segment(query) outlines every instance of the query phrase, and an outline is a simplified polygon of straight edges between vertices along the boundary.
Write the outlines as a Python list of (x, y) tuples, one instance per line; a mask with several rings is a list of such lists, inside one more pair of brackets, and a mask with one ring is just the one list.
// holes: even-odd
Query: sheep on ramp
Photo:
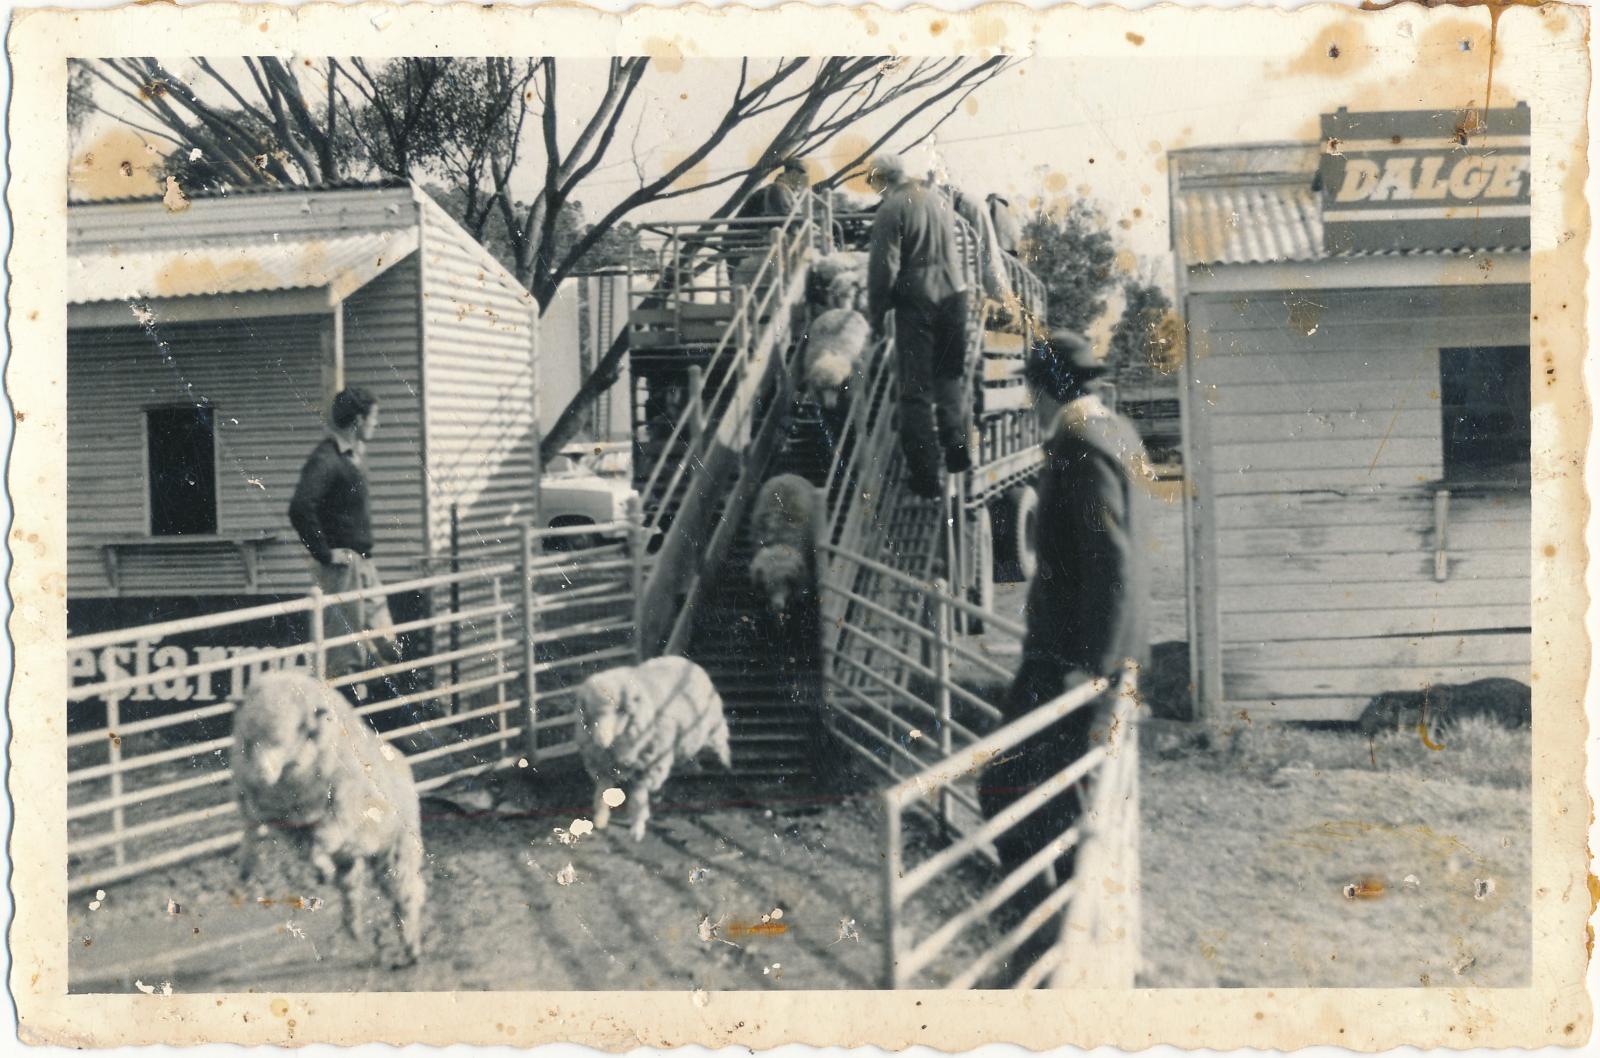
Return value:
[(808, 280), (808, 298), (813, 304), (829, 308), (852, 307), (858, 294), (864, 298), (868, 265), (868, 254), (860, 251), (841, 251), (818, 258), (812, 265)]
[(800, 475), (784, 474), (763, 483), (752, 513), (752, 533), (757, 550), (751, 565), (751, 580), (767, 598), (770, 611), (779, 618), (786, 614), (792, 599), (814, 589), (815, 552), (821, 506), (815, 486)]
[(871, 329), (865, 317), (853, 308), (835, 308), (822, 313), (814, 319), (808, 329), (805, 368), (805, 383), (808, 390), (819, 397), (825, 407), (833, 407), (840, 393), (860, 372), (871, 337)]
[[(420, 957), (425, 890), (419, 804), (410, 767), (403, 755), (386, 744), (337, 692), (315, 677), (300, 671), (288, 670), (263, 675), (253, 682), (235, 714), (231, 768), (238, 808), (244, 824), (240, 862), (241, 878), (247, 880), (257, 869), (268, 827), (309, 858), (324, 883), (336, 880), (343, 899), (343, 928), (357, 941), (367, 924), (364, 887), (373, 873), (397, 916), (405, 956), (394, 965), (410, 965)], [(381, 929), (368, 936), (381, 942)]]
[(704, 669), (682, 657), (668, 655), (633, 666), (618, 667), (591, 676), (578, 688), (579, 752), (586, 769), (596, 783), (593, 823), (598, 830), (608, 826), (613, 805), (606, 799), (612, 788), (622, 789), (631, 815), (631, 833), (636, 842), (643, 839), (650, 814), (650, 795), (660, 790), (678, 762), (692, 762), (704, 752), (712, 752), (725, 769), (732, 768), (728, 733), (721, 698)]

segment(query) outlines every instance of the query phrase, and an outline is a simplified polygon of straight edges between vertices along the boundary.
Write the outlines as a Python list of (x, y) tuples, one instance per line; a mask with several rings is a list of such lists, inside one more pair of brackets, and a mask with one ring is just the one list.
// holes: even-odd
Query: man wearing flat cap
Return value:
[[(1031, 351), (1024, 374), (1046, 427), (1045, 463), (1038, 485), (1038, 568), (1028, 592), (1021, 664), (1002, 706), (1005, 722), (1019, 719), (1077, 686), (1102, 676), (1112, 680), (1112, 695), (1126, 660), (1144, 664), (1147, 654), (1148, 564), (1145, 451), (1136, 430), (1096, 395), (1093, 384), (1107, 369), (1083, 336), (1063, 328)], [(1090, 704), (1020, 745), (1015, 753), (988, 767), (980, 779), (980, 804), (990, 819), (1109, 736), (1092, 732), (1096, 709)], [(1081, 815), (1081, 783), (1048, 802), (995, 842), (1005, 871), (1013, 870), (1062, 836)], [(1052, 890), (1048, 871), (1001, 913), (1011, 919), (1025, 914)], [(1019, 973), (1057, 934), (1048, 927), (1037, 934), (1038, 946), (1018, 953), (1011, 964)], [(1072, 874), (1073, 856), (1069, 851), (1054, 862), (1055, 881), (1064, 882)]]
[(765, 222), (758, 226), (745, 226), (744, 234), (753, 246), (753, 252), (729, 254), (729, 263), (735, 283), (747, 286), (752, 283), (766, 256), (772, 236), (781, 226), (800, 198), (811, 189), (808, 171), (803, 160), (792, 156), (784, 161), (776, 177), (769, 183), (753, 191), (736, 213), (741, 220), (760, 220)]
[(961, 472), (972, 466), (967, 443), (964, 347), (967, 300), (956, 244), (953, 214), (942, 192), (908, 176), (904, 161), (896, 154), (879, 154), (869, 164), (867, 182), (884, 197), (872, 223), (868, 276), (869, 316), (875, 332), (882, 335), (888, 310), (895, 312), (895, 344), (900, 392), (900, 441), (909, 470), (909, 487), (917, 494), (931, 499), (942, 495), (942, 471)]

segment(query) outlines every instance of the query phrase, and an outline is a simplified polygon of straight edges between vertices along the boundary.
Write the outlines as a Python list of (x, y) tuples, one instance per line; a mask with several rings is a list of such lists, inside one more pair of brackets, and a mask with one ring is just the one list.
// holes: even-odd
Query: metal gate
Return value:
[[(328, 608), (384, 594), (425, 591), (439, 603), (433, 615), (393, 626), (393, 635), (423, 637), (426, 648), (402, 660), (331, 680), (333, 686), (385, 684), (393, 693), (361, 704), (355, 712), (378, 722), (383, 738), (407, 754), (422, 791), (472, 775), (575, 752), (573, 690), (592, 671), (636, 658), (637, 607), (645, 574), (645, 533), (636, 510), (631, 521), (540, 530), (523, 525), (510, 547), (452, 559), (466, 568), (363, 591), (326, 595), (319, 590), (295, 600), (70, 638), (69, 652), (127, 648), (176, 636), (273, 620), (304, 622), (304, 641), (285, 646), (222, 652), (222, 657), (121, 673), (70, 688), (68, 702), (102, 701), (104, 718), (68, 735), (68, 873), (70, 890), (90, 888), (233, 846), (239, 837), (227, 760), (233, 711), (254, 676), (276, 668), (299, 667), (321, 674), (329, 650), (373, 638), (372, 632), (327, 636), (324, 615)], [(200, 678), (227, 681), (222, 702), (130, 720), (124, 702), (156, 685)], [(552, 542), (580, 535), (602, 542), (586, 550), (548, 550)]]
[[(979, 619), (990, 629), (1021, 638), (1023, 627), (950, 594), (941, 581), (930, 584), (838, 547), (824, 546), (829, 565), (821, 590), (834, 598), (838, 647), (829, 651), (824, 675), (829, 694), (829, 726), (834, 737), (893, 783), (880, 794), (883, 824), (884, 987), (974, 988), (1031, 940), (1041, 953), (1010, 979), (1014, 986), (1133, 988), (1139, 962), (1137, 670), (1131, 661), (1117, 679), (1088, 682), (1002, 727), (999, 710), (952, 676), (959, 663), (1009, 681), (1011, 672), (956, 637), (957, 614)], [(980, 811), (978, 785), (986, 764), (1003, 758), (1071, 713), (1093, 709), (1091, 727), (1098, 735), (1086, 753), (1062, 766), (989, 820)], [(960, 967), (950, 966), (953, 942), (981, 925), (1070, 851), (1076, 856), (1073, 871), (1022, 917)], [(939, 877), (977, 859), (992, 865), (984, 882), (966, 893), (967, 901), (925, 937), (910, 935), (905, 909)], [(1076, 791), (1081, 811), (1073, 822), (1030, 858), (1008, 870), (1001, 867), (993, 844), (1070, 789)], [(932, 851), (906, 840), (906, 814), (923, 814), (945, 838)], [(895, 607), (855, 590), (865, 571), (900, 590)], [(885, 661), (900, 671), (901, 679), (878, 678)]]

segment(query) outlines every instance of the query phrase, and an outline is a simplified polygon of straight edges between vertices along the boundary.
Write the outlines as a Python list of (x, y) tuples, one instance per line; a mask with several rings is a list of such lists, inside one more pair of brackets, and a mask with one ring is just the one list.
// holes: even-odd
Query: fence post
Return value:
[(689, 404), (689, 433), (691, 444), (698, 444), (703, 434), (705, 425), (704, 386), (704, 371), (700, 365), (690, 365), (688, 369)]
[[(451, 580), (449, 595), (452, 619), (450, 623), (450, 649), (453, 654), (460, 649), (460, 580)], [(450, 570), (453, 577), (460, 573), (460, 535), (459, 504), (452, 503), (450, 509)], [(450, 713), (454, 715), (460, 711), (459, 693), (456, 689), (460, 682), (460, 664), (458, 659), (450, 662), (449, 671), (452, 690), (450, 697)]]
[[(953, 753), (951, 726), (952, 695), (950, 690), (951, 670), (950, 642), (952, 634), (951, 608), (947, 600), (947, 587), (944, 581), (935, 581), (936, 633), (933, 670), (938, 674), (936, 701), (941, 759), (948, 759)], [(951, 800), (948, 783), (940, 786), (939, 811), (941, 826), (948, 832), (951, 827)]]
[(533, 528), (531, 523), (525, 522), (520, 525), (521, 559), (521, 602), (523, 633), (523, 661), (525, 708), (525, 742), (530, 765), (536, 765), (538, 758), (538, 744), (535, 664), (536, 660), (533, 573)]
[[(110, 793), (115, 805), (112, 811), (111, 827), (114, 834), (120, 835), (125, 830), (125, 811), (119, 800), (123, 793), (121, 738), (115, 732), (120, 723), (120, 692), (110, 692), (103, 695), (106, 705)], [(119, 866), (126, 862), (126, 849), (123, 841), (119, 839), (113, 846), (114, 862)]]
[(310, 628), (310, 637), (312, 645), (312, 666), (315, 677), (320, 680), (327, 677), (323, 600), (323, 593), (320, 586), (313, 586), (310, 593), (311, 607), (309, 612)]
[(645, 560), (648, 541), (644, 520), (643, 502), (638, 493), (629, 495), (625, 509), (625, 514), (629, 527), (628, 534), (631, 563), (630, 573), (634, 603), (633, 625), (636, 663), (642, 663), (645, 659), (644, 619), (645, 615)]
[(885, 935), (884, 940), (883, 987), (892, 990), (901, 986), (898, 959), (901, 942), (901, 903), (898, 881), (903, 871), (901, 843), (901, 818), (899, 805), (886, 795), (883, 799), (883, 839), (885, 854), (882, 893)]
[[(497, 711), (496, 716), (499, 729), (502, 735), (499, 752), (502, 758), (507, 753), (508, 745), (505, 735), (508, 725), (506, 711), (508, 706), (505, 680), (506, 668), (503, 647), (498, 645), (494, 649), (494, 660), (496, 677), (495, 692)], [(494, 640), (496, 644), (501, 643), (504, 637), (504, 622), (501, 608), (503, 601), (502, 576), (497, 574), (492, 580), (492, 599), (495, 610), (494, 615)]]

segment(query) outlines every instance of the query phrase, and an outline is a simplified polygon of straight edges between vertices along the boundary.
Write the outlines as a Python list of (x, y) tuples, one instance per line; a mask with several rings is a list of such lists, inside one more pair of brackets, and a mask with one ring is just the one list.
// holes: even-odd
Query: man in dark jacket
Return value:
[[(1060, 329), (1030, 355), (1025, 375), (1047, 421), (1046, 462), (1039, 481), (1038, 568), (1027, 595), (1025, 636), (1020, 667), (1002, 707), (1006, 722), (1017, 719), (1100, 676), (1112, 680), (1113, 693), (1126, 660), (1143, 664), (1147, 657), (1148, 555), (1144, 448), (1135, 429), (1094, 394), (1091, 383), (1107, 370), (1081, 335)], [(1094, 704), (1076, 710), (988, 768), (980, 780), (980, 803), (989, 819), (1083, 755), (1091, 747)], [(1005, 870), (1013, 870), (1060, 837), (1081, 815), (1081, 783), (1043, 805), (995, 842)], [(1033, 883), (1005, 910), (1012, 919), (1028, 912), (1072, 874), (1073, 855), (1069, 851)], [(1037, 935), (1040, 948), (1054, 941), (1056, 932), (1048, 926)]]
[(778, 175), (773, 181), (751, 193), (736, 214), (741, 220), (760, 220), (766, 223), (758, 225), (743, 225), (738, 229), (739, 237), (751, 249), (741, 254), (729, 254), (733, 281), (737, 284), (748, 286), (753, 282), (769, 250), (772, 234), (778, 230), (794, 208), (796, 203), (810, 188), (809, 176), (804, 162), (796, 157), (785, 161)]
[[(304, 466), (289, 509), (289, 518), (313, 560), (315, 582), (327, 595), (382, 586), (371, 557), (373, 538), (364, 451), (378, 425), (378, 402), (368, 391), (352, 387), (339, 392), (332, 403), (329, 434), (316, 446)], [(351, 603), (327, 607), (323, 630), (328, 638), (364, 631), (383, 632), (394, 625), (384, 597), (380, 593)], [(381, 634), (371, 640), (337, 646), (327, 652), (326, 675), (335, 678), (370, 667), (373, 657), (393, 661), (398, 657), (392, 634)]]
[(957, 473), (971, 467), (966, 421), (965, 353), (964, 342), (967, 300), (950, 206), (941, 192), (909, 177), (903, 161), (895, 154), (876, 156), (869, 165), (868, 182), (884, 196), (872, 224), (868, 276), (869, 316), (876, 333), (883, 334), (888, 310), (895, 311), (895, 348), (900, 391), (901, 443), (910, 474), (909, 486), (916, 494), (934, 499), (942, 494), (941, 455), (944, 469)]

